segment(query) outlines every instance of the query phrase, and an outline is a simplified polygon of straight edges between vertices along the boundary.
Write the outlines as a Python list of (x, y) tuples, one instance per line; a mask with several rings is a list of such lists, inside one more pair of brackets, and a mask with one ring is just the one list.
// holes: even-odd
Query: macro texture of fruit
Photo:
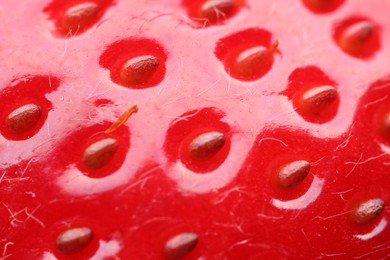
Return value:
[(0, 79), (0, 259), (284, 259), (387, 259), (390, 252), (390, 1), (378, 0), (138, 0), (54, 0), (28, 1), (0, 0), (0, 56), (2, 73)]

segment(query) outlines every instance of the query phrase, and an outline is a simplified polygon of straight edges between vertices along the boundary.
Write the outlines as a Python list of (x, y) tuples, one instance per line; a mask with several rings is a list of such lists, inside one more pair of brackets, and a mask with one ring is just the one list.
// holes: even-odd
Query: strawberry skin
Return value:
[(0, 259), (387, 259), (390, 254), (390, 183), (388, 174), (390, 169), (390, 3), (386, 1), (342, 0), (261, 1), (251, 0), (167, 0), (155, 1), (71, 0), (19, 1), (3, 0), (0, 4), (0, 15), (3, 25), (0, 29), (0, 54), (2, 73), (0, 80)]

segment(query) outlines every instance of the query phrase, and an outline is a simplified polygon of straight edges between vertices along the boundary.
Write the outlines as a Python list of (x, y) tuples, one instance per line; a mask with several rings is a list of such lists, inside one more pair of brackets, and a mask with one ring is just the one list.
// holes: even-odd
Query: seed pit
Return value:
[(55, 0), (45, 8), (44, 12), (48, 13), (50, 20), (52, 20), (56, 28), (55, 29), (54, 35), (61, 38), (68, 37), (72, 37), (83, 33), (92, 27), (101, 19), (108, 7), (113, 4), (113, 0), (86, 1), (74, 0), (63, 1), (59, 0)]
[(303, 181), (310, 171), (311, 166), (310, 163), (304, 160), (299, 160), (287, 164), (282, 166), (277, 172), (276, 177), (276, 181), (279, 186), (283, 188), (292, 188), (296, 186), (301, 182)]
[(374, 198), (360, 203), (353, 208), (350, 215), (352, 222), (359, 225), (367, 224), (375, 219), (380, 216), (384, 209), (385, 204), (383, 200), (378, 198)]
[(78, 227), (80, 228), (75, 228), (69, 229), (61, 233), (58, 237), (56, 241), (56, 246), (58, 250), (64, 254), (68, 255), (77, 253), (81, 251), (85, 248), (86, 248), (93, 238), (93, 233), (91, 229), (87, 227)]
[(164, 249), (164, 253), (165, 259), (170, 260), (177, 260), (181, 259), (187, 255), (195, 248), (198, 243), (198, 235), (194, 233), (186, 232), (188, 233), (182, 233), (175, 236), (168, 240), (165, 245)]
[(154, 41), (149, 39), (126, 39), (114, 43), (109, 46), (108, 47), (101, 56), (99, 62), (102, 67), (109, 70), (112, 81), (127, 88), (134, 89), (143, 89), (157, 86), (164, 78), (166, 70), (165, 63), (167, 59), (167, 55), (161, 45)]
[(312, 66), (301, 68), (299, 68), (293, 71), (289, 77), (287, 89), (282, 93), (287, 95), (292, 102), (295, 109), (299, 115), (309, 122), (321, 124), (328, 122), (336, 116), (340, 102), (340, 98), (336, 86), (338, 84), (328, 77), (323, 71), (316, 67)]
[(203, 108), (201, 109), (187, 112), (179, 116), (188, 120), (174, 121), (167, 132), (166, 139), (164, 145), (164, 149), (169, 162), (174, 164), (180, 161), (187, 169), (200, 174), (207, 173), (217, 169), (228, 157), (231, 145), (231, 130), (229, 125), (223, 121), (224, 116), (223, 112), (214, 108)]
[(215, 53), (218, 59), (220, 59), (224, 66), (225, 70), (230, 76), (243, 81), (252, 81), (257, 80), (269, 72), (273, 65), (274, 59), (274, 55), (277, 51), (278, 41), (271, 42), (273, 36), (268, 32), (261, 29), (252, 28), (226, 37), (218, 41)]
[(51, 102), (46, 98), (46, 94), (51, 92), (58, 88), (60, 82), (55, 76), (25, 76), (25, 77), (12, 81), (12, 83), (1, 91), (0, 96), (0, 103), (2, 106), (0, 110), (0, 129), (1, 133), (6, 139), (19, 141), (26, 140), (37, 134), (45, 123), (49, 112), (52, 108)]

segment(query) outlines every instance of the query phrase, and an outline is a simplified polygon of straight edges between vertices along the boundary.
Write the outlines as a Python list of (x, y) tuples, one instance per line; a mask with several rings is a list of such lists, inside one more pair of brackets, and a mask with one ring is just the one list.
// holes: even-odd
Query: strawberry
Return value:
[(0, 231), (0, 259), (372, 259), (385, 259), (389, 257), (390, 182), (388, 176), (390, 166), (390, 3), (386, 1), (304, 0), (299, 1), (213, 0), (172, 0), (148, 1), (76, 0), (14, 1), (4, 0), (0, 3), (2, 76), (0, 80)]

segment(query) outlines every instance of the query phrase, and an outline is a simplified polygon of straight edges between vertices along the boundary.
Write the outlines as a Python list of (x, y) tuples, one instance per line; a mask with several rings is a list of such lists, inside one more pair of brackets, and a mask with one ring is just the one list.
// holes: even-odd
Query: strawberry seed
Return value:
[(82, 158), (83, 164), (92, 169), (99, 169), (107, 165), (112, 159), (114, 155), (118, 148), (118, 143), (116, 139), (110, 138), (106, 138), (92, 144), (86, 148)]
[(294, 187), (304, 180), (310, 171), (311, 166), (310, 163), (304, 160), (299, 160), (287, 164), (283, 166), (277, 171), (276, 178), (277, 183), (280, 187), (285, 188), (290, 188)]
[(84, 249), (91, 241), (93, 237), (93, 233), (91, 229), (87, 227), (81, 227), (79, 228), (75, 228), (69, 229), (60, 234), (57, 239), (56, 242), (57, 249), (61, 252), (65, 254), (73, 254), (78, 252)]
[(16, 109), (9, 114), (6, 120), (6, 123), (10, 131), (17, 134), (23, 133), (27, 131), (28, 131), (34, 127), (41, 117), (42, 111), (41, 107), (38, 106), (34, 104), (27, 104)]
[(220, 132), (208, 132), (202, 134), (197, 137), (190, 143), (189, 148), (190, 157), (194, 160), (199, 161), (204, 161), (208, 160), (214, 156), (223, 146), (225, 144), (226, 138), (224, 134)]
[(384, 203), (383, 199), (375, 198), (362, 202), (355, 207), (351, 213), (351, 218), (354, 223), (359, 224), (359, 225), (368, 223), (372, 221), (380, 215), (384, 209)]
[(96, 3), (92, 2), (85, 2), (72, 7), (67, 10), (64, 15), (62, 23), (65, 31), (72, 35), (82, 33), (90, 27), (95, 23), (101, 10), (101, 9)]
[(193, 250), (196, 246), (198, 242), (198, 235), (194, 233), (186, 232), (188, 233), (182, 233), (175, 236), (168, 240), (166, 244), (165, 243), (164, 254), (165, 258), (169, 260), (177, 260), (181, 259)]
[(120, 73), (120, 77), (123, 83), (127, 85), (142, 85), (148, 82), (149, 79), (151, 78), (158, 68), (160, 63), (158, 58), (154, 56), (150, 55), (141, 56), (135, 57), (127, 61), (122, 67)]

